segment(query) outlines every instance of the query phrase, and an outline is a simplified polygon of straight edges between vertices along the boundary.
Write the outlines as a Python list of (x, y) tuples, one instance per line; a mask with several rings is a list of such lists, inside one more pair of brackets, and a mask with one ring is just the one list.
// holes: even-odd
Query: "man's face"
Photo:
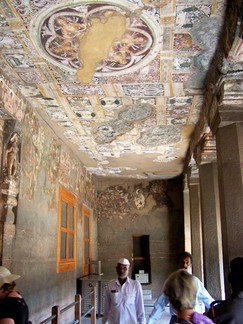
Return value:
[(119, 263), (118, 263), (116, 267), (117, 275), (118, 273), (118, 278), (120, 278), (125, 279), (128, 275), (130, 266), (128, 265), (123, 265)]
[(187, 269), (185, 270), (190, 271), (192, 265), (190, 257), (182, 257), (179, 262), (178, 267), (180, 269)]

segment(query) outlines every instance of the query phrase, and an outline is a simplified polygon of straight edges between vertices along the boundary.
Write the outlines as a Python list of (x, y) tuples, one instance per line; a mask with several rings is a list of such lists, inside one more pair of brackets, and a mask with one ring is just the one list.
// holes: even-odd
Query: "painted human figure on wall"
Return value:
[(13, 133), (9, 141), (6, 151), (6, 163), (7, 175), (9, 179), (13, 179), (16, 175), (18, 167), (19, 159), (19, 136), (17, 132)]

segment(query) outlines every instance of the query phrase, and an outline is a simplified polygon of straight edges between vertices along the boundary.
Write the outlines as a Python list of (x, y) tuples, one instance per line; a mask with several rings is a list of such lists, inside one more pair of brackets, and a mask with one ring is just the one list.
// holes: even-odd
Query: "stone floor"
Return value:
[[(152, 295), (151, 290), (143, 289), (143, 295), (145, 310), (146, 319), (148, 319), (150, 313), (152, 312), (154, 304), (156, 300), (155, 298), (152, 298)], [(171, 316), (170, 317), (169, 307), (166, 307), (166, 309), (164, 313), (163, 314), (161, 319), (157, 321), (153, 321), (153, 324), (169, 324)], [(84, 324), (91, 324), (91, 320), (90, 317), (87, 316), (86, 318), (82, 319), (81, 323)], [(96, 323), (97, 324), (101, 324), (102, 322), (102, 318), (97, 318)], [(123, 324), (127, 324), (129, 323), (125, 323)]]
[[(162, 318), (158, 321), (153, 323), (156, 324), (169, 324), (170, 320), (170, 316), (171, 317), (169, 312), (169, 308), (166, 308), (166, 310), (163, 314)], [(91, 322), (90, 318), (84, 318), (83, 320), (82, 318), (81, 324), (90, 324)], [(150, 309), (145, 308), (146, 316), (147, 319), (148, 317), (148, 316), (150, 312), (152, 309), (148, 310)], [(102, 324), (102, 318), (96, 320), (96, 324)], [(124, 324), (126, 324), (125, 322)]]

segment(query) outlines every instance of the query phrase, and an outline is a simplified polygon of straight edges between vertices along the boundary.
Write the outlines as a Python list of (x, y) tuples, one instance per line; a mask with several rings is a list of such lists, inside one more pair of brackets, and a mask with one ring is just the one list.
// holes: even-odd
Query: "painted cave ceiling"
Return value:
[(76, 153), (88, 171), (97, 175), (127, 177), (142, 179), (151, 178), (169, 178), (181, 174), (190, 140), (203, 108), (206, 75), (217, 46), (224, 21), (226, 0), (111, 0), (107, 1), (95, 0), (86, 1), (30, 0), (0, 0), (0, 68), (2, 73), (21, 94), (55, 131)]

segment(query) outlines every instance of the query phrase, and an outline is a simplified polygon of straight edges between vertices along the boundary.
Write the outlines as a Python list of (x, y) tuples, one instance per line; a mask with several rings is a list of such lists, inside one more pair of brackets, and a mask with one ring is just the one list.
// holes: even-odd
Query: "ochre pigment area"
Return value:
[(98, 63), (104, 59), (108, 57), (112, 44), (117, 40), (122, 37), (125, 32), (126, 28), (126, 19), (123, 15), (116, 14), (101, 20), (97, 18), (92, 19), (90, 27), (85, 35), (80, 39), (79, 50), (79, 57), (82, 63), (82, 67), (78, 70), (77, 74), (77, 78), (79, 82), (87, 83), (91, 82), (96, 68)]

